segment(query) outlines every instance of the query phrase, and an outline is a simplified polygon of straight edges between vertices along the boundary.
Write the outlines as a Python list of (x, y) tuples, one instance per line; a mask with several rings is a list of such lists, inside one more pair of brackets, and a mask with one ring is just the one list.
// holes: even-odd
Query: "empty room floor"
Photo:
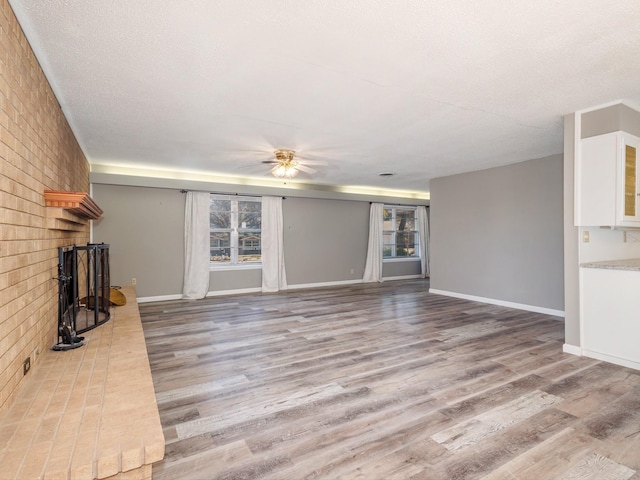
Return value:
[(436, 295), (428, 294), (428, 280), (411, 280), (281, 292), (142, 304), (140, 310), (166, 443), (165, 459), (153, 466), (153, 480), (170, 479), (385, 479), (453, 480), (458, 479), (598, 479), (640, 479), (640, 371), (563, 353), (564, 326), (561, 318)]

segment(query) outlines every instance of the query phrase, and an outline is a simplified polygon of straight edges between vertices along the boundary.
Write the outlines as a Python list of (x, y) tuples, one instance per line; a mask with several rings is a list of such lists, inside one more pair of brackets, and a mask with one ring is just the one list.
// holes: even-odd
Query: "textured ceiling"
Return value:
[[(9, 0), (89, 161), (94, 165), (107, 164), (261, 177), (269, 174), (269, 167), (260, 163), (279, 147), (296, 150), (302, 158), (327, 161), (314, 176), (302, 174), (296, 180), (308, 183), (368, 186), (426, 192), (431, 178), (539, 158), (562, 151), (562, 115), (618, 99), (636, 103), (640, 100), (640, 9), (636, 1), (602, 0), (473, 1), (293, 0)], [(378, 172), (396, 172), (396, 176), (380, 178)]]

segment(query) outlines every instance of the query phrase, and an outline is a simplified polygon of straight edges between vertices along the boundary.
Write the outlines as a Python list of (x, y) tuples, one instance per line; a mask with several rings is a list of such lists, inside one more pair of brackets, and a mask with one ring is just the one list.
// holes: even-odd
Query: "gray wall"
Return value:
[[(617, 131), (624, 131), (640, 137), (640, 124), (638, 121), (638, 112), (623, 104), (617, 104), (605, 108), (583, 113), (581, 116), (581, 130), (580, 134), (581, 138), (585, 138)], [(571, 134), (573, 135), (574, 130), (572, 126)]]
[(383, 263), (383, 279), (388, 278), (421, 275), (421, 264), (419, 260), (415, 261), (399, 261)]
[[(134, 276), (137, 280), (137, 291), (139, 298), (181, 294), (184, 268), (183, 256), (184, 242), (183, 238), (185, 197), (178, 189), (102, 184), (93, 184), (92, 196), (104, 211), (103, 217), (94, 223), (93, 240), (111, 244), (111, 284), (129, 285)], [(283, 204), (285, 260), (288, 284), (292, 286), (358, 280), (363, 276), (368, 239), (369, 201), (336, 200), (287, 197)], [(261, 288), (261, 269), (237, 270), (211, 271), (209, 292), (219, 292)], [(419, 262), (386, 263), (382, 271), (384, 277), (419, 275)]]
[(93, 241), (110, 244), (110, 268), (112, 285), (129, 285), (134, 276), (137, 280), (136, 290), (139, 297), (169, 295), (182, 292), (184, 242), (183, 238), (185, 197), (176, 190), (105, 185), (92, 185), (92, 196), (104, 212), (103, 217), (93, 223)]
[(563, 158), (561, 154), (497, 168), (440, 178), (431, 181), (431, 286), (434, 289), (563, 311)]
[(334, 200), (320, 200), (300, 198), (287, 198), (283, 203), (285, 261), (287, 280), (290, 285), (361, 279), (364, 271), (368, 238), (369, 202), (358, 202)]
[[(257, 289), (261, 288), (262, 280), (261, 271), (260, 267), (255, 269), (217, 270), (210, 272), (209, 292), (220, 292), (247, 289)], [(181, 293), (181, 290), (174, 293)]]

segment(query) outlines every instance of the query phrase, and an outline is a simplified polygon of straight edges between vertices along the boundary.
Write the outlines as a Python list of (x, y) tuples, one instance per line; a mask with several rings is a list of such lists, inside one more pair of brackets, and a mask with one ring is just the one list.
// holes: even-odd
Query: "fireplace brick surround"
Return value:
[(163, 459), (165, 445), (134, 287), (122, 287), (128, 303), (124, 306), (113, 308), (111, 319), (106, 323), (86, 333), (84, 347), (64, 352), (47, 351), (42, 354), (39, 367), (27, 381), (11, 408), (0, 419), (0, 462), (3, 478), (88, 479), (116, 478), (123, 480), (151, 480), (152, 463)]
[[(0, 0), (0, 415), (4, 414), (20, 394), (21, 386), (38, 370), (43, 353), (57, 341), (57, 283), (52, 279), (57, 273), (58, 246), (83, 245), (90, 241), (89, 223), (74, 222), (74, 229), (62, 230), (58, 218), (49, 218), (51, 207), (45, 206), (44, 190), (89, 191), (89, 165), (35, 56), (19, 25), (7, 0)], [(28, 358), (32, 369), (25, 375), (23, 366)]]
[[(151, 478), (151, 463), (163, 457), (164, 442), (133, 288), (124, 289), (129, 303), (113, 310), (111, 320), (86, 334), (86, 346), (67, 352), (53, 352), (49, 350), (57, 340), (57, 283), (52, 279), (57, 273), (57, 247), (86, 244), (90, 239), (89, 225), (66, 212), (55, 213), (45, 203), (44, 190), (89, 192), (89, 164), (7, 0), (0, 1), (0, 478), (103, 478), (140, 479)], [(28, 359), (32, 368), (25, 375), (23, 365)]]

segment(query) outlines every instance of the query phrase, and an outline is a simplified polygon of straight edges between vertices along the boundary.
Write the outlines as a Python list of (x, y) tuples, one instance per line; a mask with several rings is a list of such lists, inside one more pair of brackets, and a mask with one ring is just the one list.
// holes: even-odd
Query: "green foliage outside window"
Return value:
[(419, 256), (419, 246), (416, 219), (416, 209), (411, 207), (385, 207), (383, 210), (383, 258), (392, 258), (415, 257)]
[(217, 264), (230, 264), (257, 263), (261, 261), (261, 223), (262, 205), (260, 199), (241, 197), (230, 198), (226, 196), (211, 195), (210, 206), (210, 262)]

